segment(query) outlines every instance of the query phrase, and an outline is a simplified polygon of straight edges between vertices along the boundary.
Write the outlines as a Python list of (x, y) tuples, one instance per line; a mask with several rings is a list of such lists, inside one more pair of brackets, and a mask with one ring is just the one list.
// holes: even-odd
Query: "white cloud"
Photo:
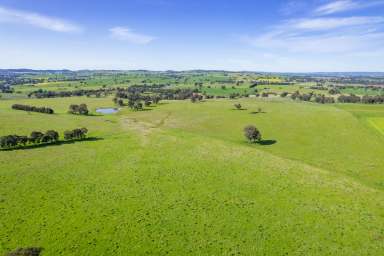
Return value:
[(242, 36), (242, 40), (254, 46), (265, 49), (278, 49), (292, 52), (315, 53), (342, 53), (365, 50), (383, 48), (382, 43), (384, 39), (384, 32), (380, 32), (380, 28), (384, 23), (384, 17), (351, 17), (347, 18), (310, 18), (294, 20), (290, 20), (272, 28), (266, 33), (256, 36)]
[(312, 30), (326, 30), (335, 29), (343, 27), (357, 26), (377, 24), (384, 23), (384, 17), (372, 17), (357, 16), (359, 17), (336, 18), (317, 18), (303, 19), (295, 20), (291, 21), (288, 25), (295, 29)]
[(354, 10), (367, 8), (376, 6), (380, 5), (384, 5), (384, 1), (380, 0), (376, 1), (370, 1), (368, 0), (364, 1), (344, 0), (336, 0), (338, 1), (333, 1), (319, 7), (315, 9), (315, 14), (320, 15), (327, 15), (342, 12)]
[(109, 29), (111, 36), (112, 37), (119, 40), (124, 41), (126, 41), (135, 44), (147, 44), (151, 42), (155, 39), (154, 37), (142, 34), (137, 33), (130, 29), (125, 27), (116, 27)]
[(36, 13), (25, 11), (16, 10), (3, 7), (0, 6), (0, 23), (12, 23), (25, 24), (45, 29), (58, 32), (81, 32), (82, 28), (75, 24), (58, 18), (52, 17), (47, 16)]

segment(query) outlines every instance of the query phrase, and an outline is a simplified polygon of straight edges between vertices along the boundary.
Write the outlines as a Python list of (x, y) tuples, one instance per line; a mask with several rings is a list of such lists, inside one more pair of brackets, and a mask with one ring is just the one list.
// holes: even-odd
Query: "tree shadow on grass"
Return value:
[(51, 147), (55, 146), (59, 146), (69, 144), (73, 144), (81, 142), (85, 142), (90, 141), (88, 142), (103, 140), (103, 138), (95, 137), (88, 137), (88, 138), (76, 140), (62, 141), (60, 141), (53, 143), (36, 144), (32, 145), (20, 146), (12, 148), (0, 149), (0, 151), (7, 151), (24, 150), (28, 150), (38, 148)]
[(252, 114), (266, 114), (266, 112), (262, 111), (261, 112), (257, 111), (253, 111), (249, 113)]
[(272, 145), (277, 143), (277, 141), (275, 140), (262, 140), (256, 143), (263, 146), (267, 146)]
[(29, 247), (27, 248), (18, 248), (17, 250), (7, 253), (6, 256), (39, 256), (43, 250), (43, 248), (39, 247)]

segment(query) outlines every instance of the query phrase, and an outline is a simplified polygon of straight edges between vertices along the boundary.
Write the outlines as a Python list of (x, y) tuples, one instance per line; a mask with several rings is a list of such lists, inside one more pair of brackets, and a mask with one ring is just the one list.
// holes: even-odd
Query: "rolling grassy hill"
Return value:
[[(90, 130), (90, 135), (99, 140), (13, 151), (0, 151), (0, 254), (18, 247), (39, 246), (44, 248), (43, 255), (292, 255), (381, 255), (384, 251), (384, 175), (383, 171), (384, 137), (370, 122), (381, 128), (384, 111), (378, 106), (346, 105), (320, 105), (276, 99), (215, 100), (194, 104), (187, 101), (167, 101), (139, 113), (124, 109), (115, 115), (75, 116), (66, 113), (69, 104), (87, 103), (90, 109), (112, 106), (111, 98), (62, 98), (37, 100), (33, 99), (16, 101), (32, 105), (53, 107), (57, 114), (49, 115), (10, 110), (13, 100), (0, 101), (0, 134), (27, 134), (34, 130), (54, 129), (60, 131), (84, 126)], [(251, 145), (244, 141), (242, 130), (246, 124), (254, 124), (262, 131), (265, 145)], [(241, 102), (244, 110), (234, 110), (233, 103)]]

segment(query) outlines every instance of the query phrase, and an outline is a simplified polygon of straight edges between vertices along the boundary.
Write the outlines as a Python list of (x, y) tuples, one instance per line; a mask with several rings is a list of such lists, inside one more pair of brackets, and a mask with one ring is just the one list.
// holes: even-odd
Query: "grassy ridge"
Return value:
[[(63, 99), (27, 100), (20, 102), (51, 106), (59, 114), (49, 115), (13, 111), (8, 107), (13, 101), (0, 101), (1, 134), (26, 133), (34, 129), (44, 130), (51, 128), (61, 131), (85, 125), (91, 131), (90, 136), (100, 137), (104, 140), (0, 153), (0, 254), (21, 246), (41, 246), (45, 248), (44, 255), (252, 255), (260, 254), (273, 255), (380, 255), (384, 250), (384, 194), (378, 182), (384, 178), (380, 170), (381, 160), (375, 157), (383, 152), (381, 135), (364, 123), (366, 119), (357, 117), (353, 109), (344, 110), (338, 107), (280, 101), (241, 100), (241, 104), (248, 110), (233, 111), (232, 101), (224, 100), (193, 104), (189, 102), (165, 102), (149, 111), (135, 112), (124, 110), (115, 115), (82, 117), (65, 114), (69, 104), (87, 103), (91, 110), (111, 105), (111, 99), (67, 98)], [(265, 139), (276, 140), (276, 144), (251, 146), (243, 141), (241, 128), (247, 123), (254, 123), (262, 130)], [(260, 106), (265, 113), (253, 114)]]

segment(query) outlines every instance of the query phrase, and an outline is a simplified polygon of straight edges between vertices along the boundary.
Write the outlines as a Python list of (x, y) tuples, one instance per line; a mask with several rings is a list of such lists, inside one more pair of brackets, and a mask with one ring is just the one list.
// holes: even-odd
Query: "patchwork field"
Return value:
[[(384, 111), (381, 106), (355, 105), (324, 105), (279, 99), (262, 99), (210, 100), (194, 104), (189, 101), (164, 101), (143, 111), (134, 112), (126, 108), (113, 115), (99, 115), (94, 112), (97, 107), (113, 107), (112, 98), (98, 98), (73, 97), (54, 99), (23, 99), (16, 102), (39, 106), (52, 107), (57, 114), (51, 115), (11, 110), (14, 100), (0, 100), (0, 134), (28, 134), (33, 130), (55, 129), (60, 132), (86, 126), (94, 140), (20, 150), (0, 151), (0, 254), (21, 247), (44, 247), (43, 255), (349, 255), (382, 255), (384, 250)], [(242, 129), (247, 124), (255, 124), (262, 131), (263, 143), (254, 145), (244, 141)], [(78, 116), (67, 114), (68, 105), (86, 103), (94, 115)], [(234, 103), (241, 103), (243, 110), (234, 110)]]

